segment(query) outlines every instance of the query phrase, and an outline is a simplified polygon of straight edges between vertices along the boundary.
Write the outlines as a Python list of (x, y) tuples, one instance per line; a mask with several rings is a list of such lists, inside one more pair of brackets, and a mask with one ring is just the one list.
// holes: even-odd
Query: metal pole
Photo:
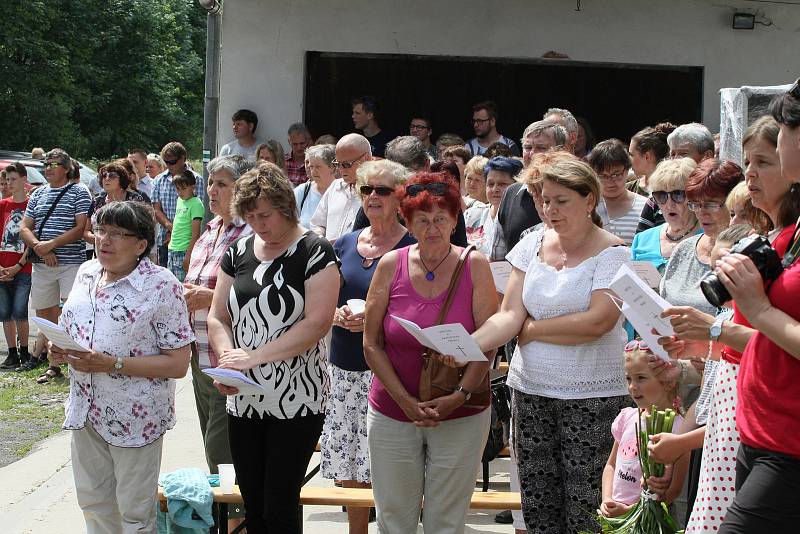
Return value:
[[(220, 57), (221, 14), (217, 13), (208, 13), (207, 20), (207, 36), (205, 69), (205, 88), (203, 134), (203, 175), (207, 182), (208, 177), (207, 164), (216, 155), (217, 147), (217, 126), (219, 99)], [(212, 217), (206, 201), (206, 221)]]

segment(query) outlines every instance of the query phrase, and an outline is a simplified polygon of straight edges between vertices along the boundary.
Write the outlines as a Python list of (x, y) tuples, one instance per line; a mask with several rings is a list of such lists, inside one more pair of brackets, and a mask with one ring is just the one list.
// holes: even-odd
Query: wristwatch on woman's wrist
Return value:
[(465, 401), (468, 401), (471, 397), (472, 393), (468, 390), (462, 386), (459, 385), (459, 386), (455, 388), (454, 392), (461, 392), (465, 397)]
[(115, 371), (119, 372), (123, 367), (124, 366), (123, 359), (122, 357), (117, 357), (114, 366)]
[(726, 318), (724, 314), (719, 314), (714, 321), (709, 330), (709, 336), (711, 341), (716, 342), (719, 338), (722, 332), (722, 326)]

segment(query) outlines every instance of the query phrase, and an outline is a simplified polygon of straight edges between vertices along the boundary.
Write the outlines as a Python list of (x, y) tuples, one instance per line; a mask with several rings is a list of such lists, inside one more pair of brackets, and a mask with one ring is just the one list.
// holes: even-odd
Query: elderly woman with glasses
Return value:
[[(423, 328), (436, 325), (463, 250), (449, 243), (462, 200), (455, 182), (444, 173), (420, 173), (406, 183), (400, 193), (400, 208), (410, 231), (417, 240), (417, 244), (386, 253), (379, 261), (367, 296), (364, 354), (373, 373), (367, 418), (370, 459), (378, 525), (380, 532), (403, 534), (416, 531), (423, 495), (425, 499), (424, 532), (463, 533), (466, 515), (488, 429), (489, 411), (486, 406), (470, 403), (471, 394), (485, 384), (489, 361), (467, 363), (456, 391), (424, 402), (420, 401), (420, 381), (423, 371), (423, 346), (392, 317), (412, 320)], [(441, 324), (460, 323), (469, 333), (481, 325), (497, 308), (497, 294), (487, 290), (493, 283), (487, 259), (477, 252), (466, 256), (460, 276), (454, 281), (452, 303)]]
[(96, 238), (97, 258), (81, 265), (71, 292), (63, 307), (60, 323), (72, 340), (85, 350), (64, 349), (51, 343), (50, 358), (54, 364), (70, 364), (70, 391), (66, 406), (65, 429), (72, 430), (72, 463), (78, 502), (84, 513), (87, 532), (156, 532), (156, 511), (153, 500), (160, 467), (163, 434), (175, 425), (175, 378), (183, 378), (189, 365), (190, 345), (194, 340), (180, 282), (166, 269), (155, 265), (146, 257), (154, 244), (155, 222), (152, 209), (142, 202), (113, 202), (97, 212), (93, 233)]
[(661, 161), (648, 179), (652, 190), (651, 197), (663, 214), (665, 223), (643, 231), (635, 235), (631, 247), (633, 261), (650, 261), (659, 272), (663, 274), (670, 257), (678, 244), (700, 231), (700, 227), (694, 212), (688, 209), (686, 194), (686, 181), (698, 165), (690, 157)]
[(92, 231), (96, 221), (95, 214), (102, 208), (111, 202), (122, 201), (131, 201), (146, 202), (144, 196), (138, 192), (128, 189), (131, 184), (130, 174), (122, 162), (127, 160), (116, 160), (102, 167), (99, 174), (103, 191), (95, 197), (89, 212), (84, 233), (84, 239), (89, 243), (94, 243), (95, 237)]
[(486, 255), (490, 255), (496, 226), (499, 207), (506, 189), (511, 185), (516, 183), (516, 178), (523, 166), (521, 161), (512, 157), (496, 156), (487, 161), (482, 171), (485, 185), (484, 197), (489, 201), (485, 204), (477, 204), (467, 209), (464, 215), (468, 243), (475, 245), (477, 250)]
[[(334, 318), (328, 371), (331, 379), (331, 391), (326, 408), (326, 415), (321, 442), (321, 472), (324, 477), (341, 481), (344, 487), (368, 487), (371, 481), (370, 462), (367, 439), (367, 401), (372, 375), (363, 353), (364, 304), (372, 279), (381, 257), (393, 250), (409, 246), (415, 241), (398, 220), (399, 199), (396, 193), (410, 174), (403, 165), (387, 160), (365, 162), (358, 168), (356, 185), (361, 195), (364, 211), (370, 226), (344, 235), (335, 242), (334, 249), (340, 261), (343, 281)], [(367, 533), (369, 508), (347, 507), (351, 533)]]
[(634, 237), (641, 213), (647, 201), (646, 197), (630, 191), (626, 188), (626, 182), (631, 165), (631, 161), (627, 148), (617, 139), (608, 139), (597, 144), (591, 151), (588, 157), (588, 163), (597, 174), (601, 185), (601, 198), (598, 204), (597, 211), (602, 220), (604, 228), (624, 241), (626, 245), (630, 245)]

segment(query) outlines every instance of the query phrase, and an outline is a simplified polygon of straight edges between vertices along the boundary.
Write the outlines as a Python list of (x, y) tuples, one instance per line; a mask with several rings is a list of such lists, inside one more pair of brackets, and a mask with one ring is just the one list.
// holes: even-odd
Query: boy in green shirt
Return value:
[(191, 172), (187, 171), (180, 175), (175, 177), (173, 182), (179, 197), (177, 201), (176, 212), (173, 221), (171, 236), (168, 247), (168, 268), (180, 282), (184, 281), (188, 268), (193, 247), (201, 232), (201, 226), (205, 211), (202, 201), (194, 196), (196, 179)]

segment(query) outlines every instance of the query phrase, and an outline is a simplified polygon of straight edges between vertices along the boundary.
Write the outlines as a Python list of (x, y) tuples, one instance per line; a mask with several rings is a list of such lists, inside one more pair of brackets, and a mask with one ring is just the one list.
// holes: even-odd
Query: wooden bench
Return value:
[[(302, 505), (331, 506), (375, 507), (372, 489), (329, 487), (305, 487), (301, 488), (300, 497), (300, 514), (302, 514)], [(496, 491), (486, 492), (475, 491), (472, 496), (469, 509), (496, 510), (521, 510), (520, 494), (516, 492), (500, 492)], [(227, 534), (227, 506), (231, 504), (242, 504), (243, 500), (238, 486), (234, 486), (234, 492), (230, 494), (224, 494), (219, 487), (212, 488), (215, 503), (219, 506), (219, 534)], [(162, 511), (167, 512), (167, 504), (162, 487), (158, 487), (158, 499)]]

